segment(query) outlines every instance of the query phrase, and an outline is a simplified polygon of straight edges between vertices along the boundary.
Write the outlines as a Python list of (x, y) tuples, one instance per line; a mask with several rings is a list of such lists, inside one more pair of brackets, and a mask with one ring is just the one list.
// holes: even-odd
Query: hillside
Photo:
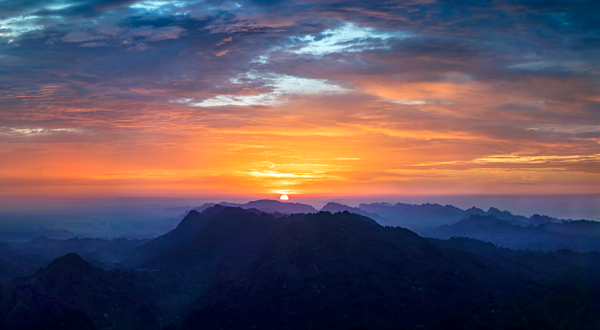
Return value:
[(143, 275), (119, 271), (107, 272), (90, 264), (79, 256), (71, 253), (56, 259), (30, 276), (17, 278), (0, 286), (0, 317), (2, 329), (90, 329), (103, 328), (124, 329), (155, 329), (159, 327), (155, 316), (148, 315), (157, 312), (150, 293), (151, 280)]
[[(316, 214), (298, 214), (288, 217), (289, 223), (274, 231), (261, 250), (236, 271), (223, 273), (210, 289), (191, 305), (192, 312), (182, 323), (173, 325), (173, 329), (237, 329), (241, 328), (276, 329), (336, 328), (345, 329), (359, 326), (372, 329), (419, 328), (451, 328), (458, 322), (474, 329), (483, 327), (502, 329), (508, 325), (527, 328), (552, 329), (551, 318), (528, 306), (543, 306), (544, 298), (522, 293), (531, 291), (540, 292), (546, 290), (542, 284), (535, 283), (494, 261), (471, 253), (438, 247), (406, 229), (383, 227), (368, 218), (346, 212), (336, 213), (321, 212)], [(504, 310), (504, 313), (490, 314), (489, 310)]]

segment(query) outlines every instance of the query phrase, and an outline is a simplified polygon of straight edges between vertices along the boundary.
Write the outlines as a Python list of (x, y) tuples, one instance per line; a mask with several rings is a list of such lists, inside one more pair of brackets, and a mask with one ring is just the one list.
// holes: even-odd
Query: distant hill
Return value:
[[(542, 224), (548, 222), (559, 222), (563, 220), (536, 214), (529, 218), (519, 215), (514, 215), (510, 212), (491, 207), (487, 211), (474, 207), (464, 210), (451, 205), (445, 205), (426, 203), (421, 205), (400, 203), (393, 204), (385, 203), (361, 203), (358, 208), (334, 202), (328, 202), (320, 211), (337, 212), (346, 211), (366, 216), (385, 226), (398, 226), (414, 230), (418, 230), (426, 228), (434, 228), (444, 225), (451, 225), (473, 215), (491, 215), (499, 219), (507, 220), (510, 224), (525, 226)], [(298, 213), (317, 213), (316, 209), (310, 205), (298, 203), (283, 202), (276, 200), (258, 200), (243, 204), (222, 202), (217, 205), (232, 207), (240, 207), (244, 209), (254, 209), (277, 216)], [(206, 203), (194, 210), (201, 212), (216, 205), (216, 203)]]
[(426, 239), (430, 242), (446, 249), (455, 249), (465, 251), (482, 256), (491, 260), (491, 265), (502, 264), (503, 268), (513, 272), (523, 274), (530, 278), (541, 281), (548, 281), (567, 272), (583, 270), (594, 273), (600, 272), (600, 253), (595, 251), (580, 253), (565, 249), (554, 252), (543, 252), (538, 250), (520, 249), (517, 250), (503, 247), (499, 247), (489, 242), (486, 242), (472, 238), (460, 237), (453, 237), (448, 239)]
[(89, 238), (73, 238), (64, 240), (41, 237), (25, 242), (0, 243), (0, 281), (5, 280), (9, 280), (17, 276), (22, 276), (29, 275), (36, 271), (37, 269), (46, 265), (54, 259), (68, 253), (77, 253), (93, 264), (108, 269), (114, 267), (116, 263), (130, 256), (134, 249), (149, 240), (132, 240), (124, 238), (108, 240), (109, 239)]
[(341, 204), (332, 202), (328, 202), (320, 211), (331, 212), (331, 213), (342, 212), (346, 211), (368, 217), (380, 223), (385, 222), (385, 219), (374, 213), (370, 213), (363, 210), (362, 209)]
[[(446, 225), (431, 229), (416, 230), (421, 236), (443, 239), (454, 237), (467, 237), (493, 243), (499, 246), (517, 249), (526, 249), (552, 251), (563, 249), (569, 249), (583, 252), (592, 250), (600, 251), (600, 222), (583, 220), (575, 221), (564, 221), (559, 223), (551, 222), (542, 223), (536, 226), (532, 224), (528, 226), (515, 225), (512, 221), (498, 218), (492, 215), (472, 215), (468, 218), (460, 221), (450, 226)], [(544, 222), (548, 217), (535, 215), (530, 218), (535, 222), (541, 218)]]
[(382, 203), (373, 203), (369, 204), (361, 203), (358, 208), (365, 212), (378, 215), (380, 217), (378, 221), (381, 225), (399, 226), (415, 230), (419, 230), (425, 228), (434, 228), (445, 225), (450, 225), (474, 215), (490, 215), (506, 221), (511, 224), (525, 226), (532, 224), (537, 225), (548, 222), (559, 222), (562, 220), (545, 216), (535, 215), (529, 218), (518, 215), (514, 215), (508, 211), (502, 211), (496, 208), (492, 207), (487, 211), (474, 207), (464, 210), (451, 205), (432, 204), (428, 203), (419, 205), (399, 203), (394, 204)]
[[(306, 204), (287, 202), (283, 202), (276, 200), (266, 200), (261, 200), (253, 201), (243, 204), (223, 202), (219, 203), (220, 206), (237, 207), (245, 209), (251, 209), (253, 208), (268, 213), (279, 213), (283, 214), (304, 213), (317, 213), (316, 209), (310, 205)], [(200, 212), (218, 204), (212, 203), (207, 203), (195, 209)]]

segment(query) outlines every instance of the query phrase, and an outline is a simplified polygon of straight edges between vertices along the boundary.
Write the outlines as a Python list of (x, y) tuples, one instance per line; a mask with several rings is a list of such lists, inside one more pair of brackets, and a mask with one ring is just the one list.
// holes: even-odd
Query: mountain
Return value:
[(372, 219), (378, 222), (378, 223), (385, 222), (385, 219), (374, 213), (370, 213), (363, 210), (359, 208), (349, 206), (333, 202), (329, 202), (319, 211), (329, 212), (333, 213), (346, 211), (352, 213), (358, 214)]
[(514, 225), (526, 226), (531, 224), (536, 225), (542, 224), (548, 222), (560, 222), (561, 220), (547, 216), (543, 216), (536, 214), (529, 218), (518, 215), (514, 215), (508, 211), (502, 211), (491, 206), (487, 211), (474, 207), (465, 210), (449, 205), (432, 204), (428, 203), (419, 205), (399, 203), (394, 204), (384, 203), (373, 203), (369, 204), (361, 203), (358, 209), (371, 214), (375, 214), (379, 217), (377, 220), (381, 225), (399, 226), (415, 230), (420, 230), (426, 228), (434, 228), (445, 225), (452, 225), (459, 221), (466, 219), (473, 215), (487, 216), (485, 215), (493, 216), (498, 219), (505, 220)]
[[(237, 207), (245, 209), (251, 209), (253, 208), (268, 213), (279, 213), (283, 214), (304, 213), (317, 213), (316, 209), (310, 205), (298, 203), (284, 202), (276, 200), (261, 200), (253, 201), (243, 204), (223, 202), (219, 203), (220, 206)], [(198, 208), (195, 209), (200, 212), (218, 204), (212, 203), (206, 203)]]
[[(500, 265), (468, 252), (444, 249), (406, 229), (381, 226), (371, 219), (349, 212), (305, 214), (294, 214), (283, 219), (235, 211), (245, 219), (235, 219), (226, 214), (223, 218), (213, 219), (216, 231), (209, 234), (201, 232), (188, 248), (175, 250), (162, 262), (179, 259), (204, 268), (207, 260), (236, 251), (241, 255), (226, 257), (237, 267), (225, 266), (213, 283), (195, 302), (189, 304), (190, 314), (182, 321), (172, 325), (171, 329), (307, 329), (311, 328), (348, 329), (352, 328), (384, 329), (423, 328), (452, 329), (459, 324), (471, 329), (482, 328), (497, 329), (500, 325), (534, 329), (554, 329), (538, 310), (527, 307), (541, 305), (544, 299), (530, 296), (523, 297), (522, 292), (543, 290), (540, 285), (519, 276)], [(207, 242), (215, 233), (227, 228), (228, 233)], [(243, 223), (245, 228), (256, 232), (248, 234), (238, 231)], [(501, 310), (505, 312), (490, 315), (490, 310)], [(257, 238), (238, 246), (251, 237)]]
[[(408, 229), (381, 225), (371, 218), (346, 211), (356, 209), (339, 204), (329, 204), (328, 209), (345, 209), (341, 212), (274, 214), (255, 209), (217, 205), (189, 212), (175, 229), (134, 249), (126, 261), (114, 265), (133, 268), (128, 271), (118, 268), (107, 272), (75, 254), (67, 254), (51, 262), (31, 275), (0, 283), (0, 329), (195, 329), (485, 329), (495, 330), (518, 329), (594, 329), (600, 327), (600, 253), (594, 252), (512, 250), (470, 238), (435, 239), (423, 237)], [(469, 232), (485, 235), (490, 228), (512, 239), (543, 236), (593, 244), (600, 234), (597, 222), (577, 221), (524, 226), (514, 224), (515, 218), (501, 219), (475, 208), (462, 211), (450, 206), (427, 205), (403, 205), (408, 211), (461, 212), (470, 216), (452, 225), (430, 230)], [(73, 247), (107, 243), (82, 239), (71, 242)], [(0, 244), (0, 250), (14, 251), (12, 245)], [(41, 246), (53, 240), (39, 239), (32, 243)], [(128, 242), (115, 241), (116, 246), (131, 247)]]
[(159, 329), (155, 316), (148, 317), (149, 310), (146, 306), (155, 306), (150, 297), (150, 286), (147, 279), (143, 275), (118, 271), (108, 272), (93, 266), (78, 255), (70, 253), (53, 261), (30, 276), (17, 278), (0, 286), (0, 328), (5, 329), (92, 329), (109, 327), (115, 329)]
[[(592, 250), (600, 251), (600, 222), (583, 220), (575, 221), (565, 221), (558, 223), (547, 221), (536, 226), (532, 225), (526, 226), (517, 225), (511, 220), (500, 219), (492, 215), (472, 215), (468, 218), (460, 221), (450, 226), (446, 225), (433, 229), (422, 229), (417, 231), (421, 236), (442, 239), (447, 239), (453, 237), (467, 237), (494, 243), (499, 246), (517, 249), (526, 249), (552, 251), (563, 249), (570, 249), (583, 252)], [(530, 218), (534, 223), (538, 218), (544, 221), (550, 218), (535, 215)]]
[(513, 224), (526, 224), (530, 223), (528, 218), (524, 216), (514, 215), (510, 212), (505, 210), (506, 211), (502, 211), (496, 208), (492, 207), (490, 207), (486, 213), (486, 215), (494, 216), (495, 217), (499, 219), (507, 220)]
[(541, 281), (548, 281), (560, 276), (574, 269), (584, 269), (588, 272), (600, 272), (600, 253), (593, 251), (582, 253), (575, 252), (571, 250), (559, 250), (555, 252), (546, 252), (521, 249), (517, 250), (503, 247), (499, 247), (489, 242), (486, 242), (472, 238), (460, 237), (454, 237), (447, 239), (426, 239), (430, 242), (446, 249), (456, 249), (469, 252), (493, 260), (490, 265), (495, 264), (502, 264), (504, 268), (515, 273), (520, 273), (525, 275), (529, 278)]
[[(134, 250), (134, 259), (138, 264), (156, 255), (183, 244), (186, 244), (192, 241), (197, 232), (205, 227), (209, 222), (209, 218), (206, 214), (202, 214), (196, 210), (191, 210), (185, 216), (176, 228), (161, 236), (148, 242)], [(127, 263), (136, 263), (132, 259)]]
[[(201, 273), (209, 275), (218, 268), (222, 271), (229, 267), (237, 267), (253, 256), (262, 246), (267, 239), (279, 228), (289, 222), (288, 217), (278, 218), (271, 214), (251, 209), (243, 209), (239, 207), (228, 207), (216, 205), (198, 215), (203, 218), (202, 227), (186, 230), (186, 240), (182, 240), (170, 233), (155, 241), (168, 241), (170, 245), (179, 245), (156, 255), (145, 263), (144, 267), (155, 269), (166, 269), (175, 270), (186, 273), (197, 274)], [(176, 234), (180, 227), (171, 232)]]
[(130, 256), (133, 250), (148, 240), (132, 240), (124, 238), (110, 240), (94, 238), (73, 238), (64, 240), (41, 237), (26, 242), (22, 242), (0, 243), (0, 280), (9, 280), (17, 276), (23, 276), (28, 275), (36, 271), (37, 269), (46, 265), (54, 259), (68, 253), (77, 253), (93, 264), (108, 269), (114, 267), (117, 262)]
[(455, 223), (464, 217), (464, 211), (451, 205), (444, 206), (437, 204), (432, 204), (428, 203), (420, 205), (397, 203), (393, 205), (386, 203), (374, 203), (368, 204), (362, 203), (358, 206), (361, 210), (379, 215), (383, 220), (379, 224), (393, 226), (399, 226), (412, 229), (431, 227), (437, 227), (441, 225)]
[(10, 231), (4, 230), (0, 231), (0, 241), (11, 242), (26, 242), (34, 239), (40, 237), (46, 237), (59, 240), (63, 239), (67, 239), (76, 237), (77, 235), (65, 229), (61, 229), (49, 228), (51, 229), (35, 230), (30, 230)]

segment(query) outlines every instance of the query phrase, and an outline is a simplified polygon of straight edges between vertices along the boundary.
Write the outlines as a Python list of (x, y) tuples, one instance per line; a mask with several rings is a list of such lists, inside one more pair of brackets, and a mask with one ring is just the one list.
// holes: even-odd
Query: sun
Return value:
[(281, 195), (280, 198), (281, 201), (285, 201), (289, 200), (289, 197), (288, 196), (284, 194), (285, 195)]

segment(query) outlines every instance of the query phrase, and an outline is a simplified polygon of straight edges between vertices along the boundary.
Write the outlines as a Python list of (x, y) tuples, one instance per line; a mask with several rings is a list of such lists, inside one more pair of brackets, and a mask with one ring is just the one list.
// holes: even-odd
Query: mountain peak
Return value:
[(499, 209), (494, 207), (490, 207), (487, 212), (487, 213), (492, 214), (501, 214), (505, 215), (512, 216), (512, 213), (506, 210), (502, 211)]
[[(307, 204), (288, 202), (284, 202), (277, 200), (264, 199), (249, 202), (244, 204), (223, 202), (218, 204), (210, 203), (206, 203), (197, 209), (198, 211), (203, 212), (217, 205), (221, 207), (236, 207), (244, 209), (255, 209), (261, 212), (269, 213), (273, 214), (278, 213), (283, 214), (306, 213), (315, 213), (318, 211), (312, 206)], [(218, 208), (212, 211), (220, 210)]]

